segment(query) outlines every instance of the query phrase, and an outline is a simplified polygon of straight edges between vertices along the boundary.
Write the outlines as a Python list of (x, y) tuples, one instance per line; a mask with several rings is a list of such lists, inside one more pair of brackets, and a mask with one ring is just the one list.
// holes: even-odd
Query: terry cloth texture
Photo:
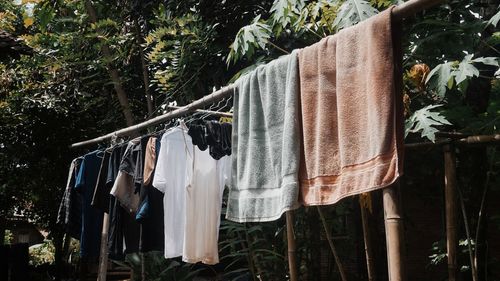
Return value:
[(255, 71), (242, 77), (235, 83), (234, 102), (234, 113), (232, 139), (232, 176), (226, 218), (238, 222), (256, 222), (271, 221), (279, 218), (284, 212), (298, 207), (298, 178), (300, 143), (298, 116), (299, 90), (298, 61), (297, 52), (281, 57), (263, 66), (259, 66)]
[(300, 174), (300, 200), (305, 205), (318, 205), (333, 204), (345, 197), (385, 187), (395, 182), (402, 172), (402, 119), (398, 110), (400, 99), (395, 96), (394, 59), (390, 8), (376, 16), (324, 39), (313, 45), (300, 50), (299, 57), (302, 125), (303, 129), (302, 140), (303, 146)]

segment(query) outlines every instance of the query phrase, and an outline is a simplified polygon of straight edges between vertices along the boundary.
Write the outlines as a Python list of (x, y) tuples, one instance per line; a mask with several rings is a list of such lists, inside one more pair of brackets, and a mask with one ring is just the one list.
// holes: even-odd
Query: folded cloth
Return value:
[(402, 120), (398, 108), (400, 99), (395, 96), (394, 59), (392, 40), (391, 9), (388, 9), (378, 15), (305, 48), (299, 51), (299, 62), (302, 128), (302, 152), (300, 174), (300, 200), (305, 205), (316, 205), (333, 204), (345, 197), (385, 187), (393, 183), (402, 173)]
[(259, 66), (251, 73), (242, 77), (235, 83), (234, 102), (234, 114), (232, 136), (232, 176), (226, 215), (227, 219), (238, 222), (252, 222), (269, 221), (277, 219), (286, 211), (298, 207), (298, 173), (300, 154), (300, 139), (298, 118), (298, 98), (299, 92), (298, 62), (297, 53), (293, 51), (291, 55), (281, 57), (263, 66)]

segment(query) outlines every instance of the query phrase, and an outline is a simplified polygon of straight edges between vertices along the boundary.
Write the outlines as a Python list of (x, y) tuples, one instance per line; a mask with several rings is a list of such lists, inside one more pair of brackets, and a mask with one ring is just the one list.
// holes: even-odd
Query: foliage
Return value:
[(480, 70), (474, 65), (479, 63), (492, 66), (499, 66), (497, 57), (481, 57), (473, 59), (473, 55), (466, 55), (462, 61), (458, 62), (447, 62), (436, 66), (429, 74), (425, 83), (429, 83), (431, 89), (435, 89), (439, 97), (443, 98), (445, 97), (446, 89), (452, 89), (453, 85), (458, 85), (461, 92), (465, 93), (467, 89), (467, 81), (471, 78), (480, 76)]
[(433, 142), (435, 141), (435, 133), (439, 131), (435, 126), (451, 125), (440, 113), (431, 111), (432, 109), (440, 107), (442, 105), (430, 105), (425, 107), (414, 112), (411, 117), (406, 120), (405, 125), (405, 136), (409, 133), (421, 132), (421, 136), (427, 138)]
[(47, 240), (43, 242), (44, 243), (34, 245), (29, 247), (29, 264), (33, 266), (39, 266), (43, 265), (52, 264), (55, 262), (55, 249), (54, 245), (51, 240)]
[(376, 14), (377, 14), (377, 10), (371, 6), (370, 2), (362, 0), (348, 0), (343, 3), (333, 24), (338, 28), (336, 29), (341, 29), (357, 24), (357, 23), (366, 19)]
[(220, 228), (222, 236), (219, 245), (220, 251), (223, 255), (220, 261), (225, 264), (225, 269), (226, 275), (238, 277), (247, 272), (252, 276), (261, 280), (285, 280), (287, 275), (287, 270), (285, 267), (286, 261), (283, 255), (285, 251), (285, 247), (283, 232), (283, 225), (281, 221), (276, 222), (255, 224), (249, 223), (244, 224), (223, 220)]
[(245, 54), (247, 58), (251, 58), (254, 53), (256, 48), (264, 48), (270, 37), (271, 30), (268, 25), (260, 21), (260, 16), (255, 18), (253, 23), (242, 28), (240, 30), (236, 36), (235, 40), (231, 46), (231, 50), (228, 56), (227, 62), (236, 61), (240, 58), (240, 54)]
[(13, 235), (11, 231), (7, 229), (5, 232), (4, 237), (3, 244), (10, 244), (13, 240)]
[(173, 259), (165, 259), (162, 252), (158, 252), (152, 251), (153, 252), (144, 253), (142, 256), (136, 253), (128, 254), (126, 257), (124, 262), (116, 261), (112, 261), (122, 266), (127, 267), (132, 269), (134, 275), (132, 280), (141, 280), (142, 264), (141, 259), (145, 259), (143, 263), (145, 267), (144, 271), (145, 273), (145, 280), (164, 281), (176, 280), (179, 281), (185, 281), (192, 280), (197, 274), (199, 270), (193, 270), (193, 265), (184, 263)]

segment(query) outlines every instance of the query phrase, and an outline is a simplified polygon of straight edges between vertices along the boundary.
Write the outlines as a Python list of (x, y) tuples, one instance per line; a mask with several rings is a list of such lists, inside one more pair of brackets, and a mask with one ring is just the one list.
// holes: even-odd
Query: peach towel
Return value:
[(402, 118), (398, 109), (399, 100), (395, 95), (394, 60), (390, 9), (352, 27), (342, 30), (338, 34), (327, 37), (315, 44), (299, 51), (299, 67), (301, 98), (301, 114), (303, 129), (302, 141), (303, 141), (300, 170), (300, 200), (305, 205), (320, 205), (333, 204), (345, 197), (381, 188), (392, 184), (402, 174)]

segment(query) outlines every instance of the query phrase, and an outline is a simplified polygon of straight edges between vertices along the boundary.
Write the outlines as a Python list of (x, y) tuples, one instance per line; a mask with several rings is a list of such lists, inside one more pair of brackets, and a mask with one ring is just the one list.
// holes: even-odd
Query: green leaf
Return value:
[(456, 84), (460, 84), (461, 83), (468, 78), (475, 76), (479, 76), (479, 70), (472, 64), (470, 60), (467, 59), (467, 56), (463, 61), (462, 60), (458, 66), (458, 69), (453, 71), (452, 74), (455, 78)]
[(451, 85), (452, 87), (452, 82), (449, 81), (453, 79), (452, 72), (452, 62), (445, 62), (447, 63), (440, 64), (431, 70), (427, 77), (426, 82), (431, 88), (435, 89), (439, 97), (444, 98), (446, 91), (446, 87)]
[(356, 24), (378, 13), (378, 12), (368, 1), (362, 0), (346, 0), (341, 6), (336, 18), (333, 23), (335, 27), (339, 30)]
[(476, 62), (485, 64), (486, 65), (499, 66), (498, 59), (499, 58), (493, 57), (478, 57), (480, 58), (473, 59), (472, 62)]
[(430, 105), (414, 112), (405, 122), (405, 137), (410, 133), (421, 132), (421, 136), (426, 138), (435, 143), (435, 133), (439, 131), (435, 126), (448, 125), (452, 124), (443, 116), (438, 112), (433, 112), (430, 110), (441, 106), (443, 105)]
[(243, 27), (239, 30), (233, 43), (230, 47), (230, 52), (227, 58), (226, 63), (229, 65), (231, 61), (235, 62), (239, 59), (244, 56), (251, 58), (255, 52), (256, 48), (264, 49), (271, 35), (271, 28), (266, 24), (260, 21), (260, 15), (254, 19), (252, 24)]
[(487, 25), (491, 25), (490, 24), (494, 26), (495, 28), (500, 20), (500, 11), (498, 11), (487, 23)]

